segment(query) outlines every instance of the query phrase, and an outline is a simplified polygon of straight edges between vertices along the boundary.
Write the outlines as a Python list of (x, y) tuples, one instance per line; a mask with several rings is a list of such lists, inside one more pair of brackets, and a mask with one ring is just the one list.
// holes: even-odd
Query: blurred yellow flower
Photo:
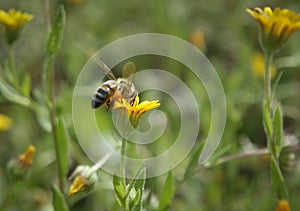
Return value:
[(290, 208), (289, 202), (286, 200), (280, 200), (278, 203), (276, 209), (275, 207), (275, 211), (288, 211), (292, 210)]
[(205, 51), (206, 47), (205, 38), (203, 33), (201, 32), (203, 31), (198, 30), (194, 30), (190, 35), (190, 42), (201, 50)]
[(119, 108), (124, 109), (126, 110), (129, 118), (133, 126), (136, 127), (138, 126), (138, 122), (142, 114), (144, 114), (146, 111), (154, 109), (160, 106), (159, 100), (151, 101), (144, 101), (140, 103), (139, 102), (139, 96), (137, 95), (132, 105), (128, 103), (125, 99), (121, 99), (121, 100), (116, 102), (113, 109)]
[(72, 183), (69, 189), (69, 196), (72, 196), (82, 191), (87, 191), (87, 192), (95, 188), (98, 182), (98, 177), (96, 171), (98, 169), (93, 166), (92, 167), (85, 165), (80, 165), (78, 166), (77, 166), (73, 173), (70, 175), (69, 179), (72, 180)]
[(10, 129), (12, 125), (12, 119), (5, 115), (1, 114), (0, 115), (0, 131), (5, 131)]
[[(253, 55), (252, 62), (252, 71), (255, 76), (263, 78), (264, 76), (265, 67), (264, 61), (264, 57), (262, 53), (258, 52), (257, 52)], [(271, 78), (273, 78), (276, 74), (276, 70), (274, 65), (271, 65)]]
[(31, 144), (23, 154), (19, 155), (18, 159), (22, 164), (25, 167), (30, 167), (32, 163), (34, 153), (35, 153), (36, 148), (32, 145)]
[(0, 10), (0, 22), (1, 22), (10, 29), (12, 30), (16, 30), (23, 27), (23, 26), (33, 18), (33, 15), (27, 13), (23, 13), (14, 9), (11, 9), (7, 12), (3, 11), (5, 10)]
[(88, 184), (87, 180), (83, 177), (84, 176), (79, 175), (77, 176), (76, 176), (72, 184), (69, 189), (69, 195), (72, 196), (80, 191), (81, 191), (85, 190)]

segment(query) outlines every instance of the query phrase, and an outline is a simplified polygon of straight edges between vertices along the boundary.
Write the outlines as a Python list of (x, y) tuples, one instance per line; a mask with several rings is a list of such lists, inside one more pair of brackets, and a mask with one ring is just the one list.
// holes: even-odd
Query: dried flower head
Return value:
[(68, 178), (72, 180), (72, 183), (69, 189), (69, 195), (72, 196), (78, 193), (78, 192), (87, 191), (91, 190), (97, 183), (98, 181), (98, 177), (95, 171), (92, 167), (85, 165), (78, 165), (72, 174), (72, 175)]
[(32, 163), (33, 157), (36, 150), (36, 149), (33, 145), (29, 145), (26, 151), (22, 154), (18, 156), (18, 159), (21, 164), (25, 167), (30, 167)]

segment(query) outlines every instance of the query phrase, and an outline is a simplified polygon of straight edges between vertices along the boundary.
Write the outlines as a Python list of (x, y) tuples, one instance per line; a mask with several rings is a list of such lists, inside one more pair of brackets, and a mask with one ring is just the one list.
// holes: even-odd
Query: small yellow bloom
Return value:
[[(255, 76), (263, 78), (264, 76), (265, 67), (264, 66), (264, 57), (262, 53), (258, 52), (256, 52), (253, 57), (252, 60), (252, 71)], [(276, 70), (274, 65), (271, 65), (271, 78), (273, 78), (276, 74)]]
[(288, 211), (292, 210), (290, 208), (289, 202), (286, 200), (280, 200), (278, 203), (276, 209), (275, 207), (275, 211)]
[(10, 129), (12, 125), (12, 119), (5, 115), (1, 114), (0, 115), (0, 131), (5, 131)]
[(194, 30), (190, 35), (190, 42), (201, 50), (205, 50), (206, 48), (205, 38), (203, 33), (199, 30)]
[(6, 36), (8, 44), (11, 45), (18, 39), (24, 25), (28, 22), (33, 18), (33, 15), (27, 13), (23, 13), (14, 9), (10, 9), (8, 13), (2, 10), (0, 10), (0, 22), (2, 22), (6, 27)]
[(23, 13), (14, 9), (10, 9), (8, 12), (8, 13), (2, 10), (0, 10), (0, 22), (4, 23), (5, 26), (12, 30), (16, 30), (23, 27), (23, 26), (33, 18), (33, 15), (27, 13)]
[(69, 191), (69, 195), (72, 196), (80, 191), (81, 191), (85, 190), (88, 184), (87, 180), (83, 177), (81, 175), (77, 175), (79, 176), (76, 176), (71, 186), (70, 187)]
[(128, 103), (125, 99), (122, 99), (119, 101), (114, 105), (114, 109), (118, 108), (125, 109), (125, 111), (127, 111), (128, 116), (133, 126), (136, 127), (138, 126), (138, 122), (142, 114), (143, 114), (147, 111), (154, 109), (160, 106), (159, 100), (151, 101), (144, 101), (140, 103), (139, 102), (139, 96), (137, 95), (132, 105)]
[(19, 155), (18, 159), (22, 164), (25, 167), (30, 167), (32, 163), (34, 153), (35, 153), (36, 148), (32, 145), (31, 145), (27, 148), (26, 152), (20, 155)]
[(69, 178), (72, 182), (72, 183), (69, 189), (69, 196), (72, 196), (78, 193), (78, 192), (85, 191), (87, 192), (95, 188), (98, 182), (98, 177), (96, 171), (98, 169), (94, 169), (96, 168), (85, 165), (80, 165), (76, 167), (76, 168)]
[(273, 51), (278, 49), (284, 45), (288, 39), (291, 34), (300, 29), (300, 15), (294, 12), (287, 9), (281, 9), (277, 7), (273, 10), (269, 7), (262, 8), (264, 9), (258, 8), (250, 9), (246, 9), (247, 12), (259, 22), (262, 27), (263, 34), (262, 35), (261, 40), (263, 47), (269, 50)]

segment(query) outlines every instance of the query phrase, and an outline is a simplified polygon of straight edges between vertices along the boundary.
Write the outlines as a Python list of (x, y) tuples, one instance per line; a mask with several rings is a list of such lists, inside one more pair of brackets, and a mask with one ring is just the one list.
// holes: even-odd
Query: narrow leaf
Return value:
[(128, 187), (126, 195), (129, 196), (129, 194), (132, 188), (137, 186), (136, 185), (136, 184), (140, 177), (141, 178), (143, 179), (141, 180), (145, 180), (146, 174), (146, 169), (143, 165), (138, 171), (135, 176), (134, 178), (136, 178), (132, 180)]
[(143, 168), (143, 170), (140, 175), (141, 177), (142, 175), (142, 179), (137, 179), (134, 187), (135, 187), (136, 190), (140, 192), (140, 197), (139, 195), (138, 201), (136, 205), (133, 210), (136, 211), (141, 211), (143, 208), (143, 194), (146, 181), (146, 168)]
[(30, 106), (31, 103), (29, 99), (25, 97), (20, 95), (15, 89), (2, 80), (0, 78), (0, 91), (5, 98), (11, 101), (19, 104), (25, 106)]
[(197, 161), (199, 161), (199, 157), (204, 145), (204, 141), (202, 141), (199, 145), (197, 149), (195, 150), (194, 154), (193, 154), (188, 166), (186, 169), (184, 176), (185, 179), (189, 178), (191, 175), (196, 166), (198, 166), (199, 162)]
[(142, 194), (140, 190), (137, 190), (136, 193), (135, 197), (131, 200), (129, 204), (129, 208), (130, 210), (134, 210), (141, 211), (142, 209), (137, 208), (137, 206), (139, 202), (142, 197)]
[(31, 78), (29, 74), (26, 74), (23, 79), (22, 84), (21, 91), (22, 89), (22, 94), (27, 97), (29, 97), (31, 89)]
[(116, 199), (119, 205), (123, 207), (127, 207), (125, 205), (126, 192), (126, 188), (121, 184), (123, 184), (121, 178), (116, 175), (114, 175), (113, 178), (113, 183)]
[(275, 146), (276, 151), (276, 155), (277, 159), (279, 157), (283, 142), (283, 128), (282, 113), (281, 109), (279, 105), (277, 105), (275, 111), (273, 122), (274, 132), (274, 136), (273, 134)]
[(55, 211), (67, 211), (69, 210), (67, 205), (63, 194), (58, 188), (56, 185), (53, 185), (52, 189), (53, 199), (53, 206)]
[(277, 195), (278, 199), (285, 199), (287, 198), (288, 194), (285, 183), (284, 178), (277, 162), (275, 157), (272, 155), (270, 155), (271, 159), (270, 160), (270, 170), (273, 187), (274, 188)]
[(280, 72), (277, 77), (275, 82), (274, 83), (273, 87), (272, 90), (273, 88), (272, 94), (273, 92), (271, 99), (272, 99), (271, 102), (273, 102), (275, 97), (276, 91), (277, 88), (280, 80), (284, 72), (285, 71), (280, 71)]
[(264, 128), (266, 133), (268, 137), (269, 140), (272, 136), (273, 132), (272, 120), (270, 111), (267, 104), (265, 103), (264, 102), (263, 111), (263, 118)]
[(158, 210), (160, 211), (167, 210), (170, 206), (175, 192), (174, 179), (174, 178), (171, 171), (170, 171), (167, 177), (164, 185), (162, 194), (161, 195), (159, 203), (159, 207)]
[(62, 118), (60, 118), (58, 119), (57, 128), (57, 136), (59, 140), (58, 152), (59, 154), (59, 165), (60, 171), (62, 175), (60, 175), (64, 178), (66, 177), (68, 169), (68, 139), (69, 141), (68, 132), (64, 122)]
[(64, 6), (62, 5), (60, 5), (58, 9), (58, 12), (53, 25), (52, 30), (48, 39), (47, 48), (47, 53), (51, 56), (55, 55), (58, 51), (60, 48), (62, 42), (63, 34), (65, 23), (65, 13)]

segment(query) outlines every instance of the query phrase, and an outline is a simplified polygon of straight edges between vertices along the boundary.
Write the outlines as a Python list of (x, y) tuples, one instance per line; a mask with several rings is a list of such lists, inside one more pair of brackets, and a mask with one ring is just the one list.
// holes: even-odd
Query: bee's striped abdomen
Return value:
[(115, 81), (113, 80), (109, 80), (107, 81), (101, 85), (101, 86), (95, 93), (92, 99), (92, 107), (93, 109), (97, 108), (101, 106), (110, 99), (110, 98), (114, 93), (116, 91), (117, 85)]

